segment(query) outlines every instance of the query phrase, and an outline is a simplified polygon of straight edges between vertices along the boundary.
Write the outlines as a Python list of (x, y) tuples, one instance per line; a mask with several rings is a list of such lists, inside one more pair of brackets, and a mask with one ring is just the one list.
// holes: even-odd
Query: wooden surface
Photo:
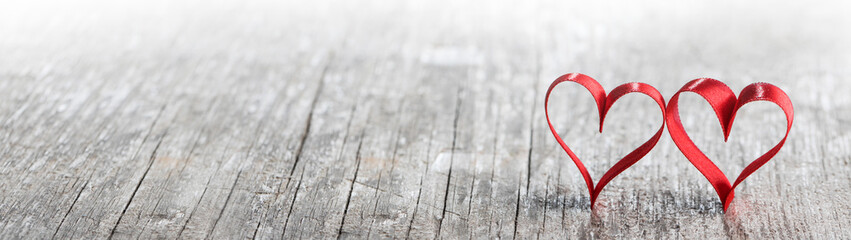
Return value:
[[(735, 3), (586, 3), (506, 1), (448, 2), (421, 1), (193, 2), (154, 1), (114, 2), (22, 2), (0, 8), (0, 238), (121, 239), (353, 238), (484, 239), (736, 238), (851, 239), (851, 87), (850, 8), (840, 3), (769, 2)], [(668, 99), (683, 83), (698, 77), (712, 77), (727, 82), (735, 92), (752, 82), (768, 81), (786, 90), (795, 104), (795, 123), (786, 145), (775, 158), (740, 185), (730, 211), (725, 214), (711, 186), (675, 147), (667, 132), (650, 154), (612, 181), (601, 194), (594, 212), (590, 211), (588, 192), (578, 171), (555, 142), (544, 121), (543, 94), (551, 80), (567, 72), (582, 72), (598, 79), (607, 90), (630, 81), (650, 82)], [(660, 124), (661, 114), (650, 98), (630, 94), (613, 106), (601, 135), (592, 98), (577, 85), (562, 84), (555, 90), (550, 111), (557, 128), (597, 180), (615, 161), (649, 138)], [(732, 179), (749, 162), (778, 142), (784, 129), (783, 112), (768, 102), (744, 107), (726, 144), (709, 105), (692, 93), (680, 100), (684, 125), (696, 142)]]

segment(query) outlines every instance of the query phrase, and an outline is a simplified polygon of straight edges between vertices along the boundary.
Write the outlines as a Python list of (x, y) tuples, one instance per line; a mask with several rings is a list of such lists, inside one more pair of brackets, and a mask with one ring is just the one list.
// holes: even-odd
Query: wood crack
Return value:
[(344, 207), (344, 210), (339, 229), (337, 239), (340, 239), (342, 235), (346, 217), (348, 212), (349, 204), (350, 204), (353, 190), (355, 181), (356, 181), (361, 161), (361, 157), (360, 153), (362, 146), (363, 141), (361, 140), (358, 145), (356, 152), (356, 164), (355, 171), (349, 191), (346, 203)]
[(282, 234), (282, 238), (285, 238), (286, 230), (288, 226), (288, 224), (291, 218), (292, 210), (294, 209), (294, 205), (296, 201), (298, 194), (300, 188), (303, 181), (303, 176), (304, 172), (302, 172), (302, 173), (299, 180), (298, 179), (298, 183), (296, 186), (293, 198), (290, 204), (290, 207), (284, 225)]
[[(419, 185), (417, 196), (417, 198), (409, 225), (407, 229), (405, 239), (410, 239), (410, 233), (413, 227), (413, 223), (416, 218), (416, 216), (420, 203), (422, 191), (422, 187), (424, 182), (424, 179), (428, 172), (429, 166), (428, 162), (426, 162), (423, 174), (420, 178), (418, 185)], [(426, 160), (431, 159), (431, 155), (432, 141), (428, 141), (428, 144), (426, 150)], [(429, 139), (434, 139), (434, 131), (431, 132)], [(432, 129), (434, 129), (433, 126), (432, 124)]]
[[(220, 219), (224, 212), (227, 207), (233, 193), (236, 187), (236, 184), (241, 176), (242, 170), (240, 170), (237, 174), (236, 178), (231, 186), (230, 190), (225, 200), (225, 204), (221, 209), (215, 221), (214, 222), (212, 229), (215, 230), (218, 225)], [(212, 230), (211, 231), (208, 235), (208, 236), (212, 235)], [(185, 229), (185, 224), (184, 227)]]
[(457, 92), (455, 114), (453, 126), (453, 137), (451, 150), (450, 161), (447, 177), (446, 185), (444, 193), (443, 207), (442, 211), (441, 216), (438, 223), (437, 235), (440, 236), (443, 220), (445, 219), (446, 209), (448, 198), (448, 194), (451, 183), (452, 168), (454, 164), (455, 153), (456, 149), (457, 131), (458, 131), (457, 127), (459, 119), (461, 103), (461, 90), (460, 86)]
[(60, 223), (57, 227), (52, 236), (51, 239), (55, 239), (58, 233), (65, 221), (67, 217), (70, 213), (78, 201), (83, 192), (88, 185), (90, 180), (86, 180), (86, 181), (80, 189), (76, 196), (71, 205), (63, 216), (63, 217), (60, 222)]
[[(388, 173), (392, 183), (393, 173), (396, 165), (398, 161), (398, 149), (400, 144), (399, 137), (403, 128), (399, 127), (396, 129), (394, 141), (395, 140), (394, 148), (391, 155), (392, 159), (391, 167)], [(380, 192), (388, 192), (393, 195), (399, 196), (398, 194), (391, 191), (385, 191), (380, 189), (382, 175), (380, 172), (377, 184), (375, 188), (376, 192), (375, 203), (373, 207), (372, 215), (375, 216), (381, 197)], [(369, 239), (374, 222), (374, 220), (368, 229), (367, 234), (367, 239)], [(398, 106), (397, 112), (401, 112), (404, 105), (404, 101)], [(401, 122), (402, 118), (402, 114), (399, 114), (397, 122)]]
[[(142, 176), (137, 183), (128, 201), (123, 209), (121, 214), (112, 229), (107, 239), (112, 239), (118, 226), (125, 215), (127, 210), (135, 197), (142, 183), (147, 175), (153, 164), (157, 155), (157, 152), (163, 141), (163, 138), (160, 138), (151, 155), (148, 166)], [(168, 133), (166, 132), (164, 135)]]
[(516, 239), (517, 233), (517, 228), (519, 219), (520, 199), (522, 184), (521, 186), (522, 182), (519, 178), (518, 181), (518, 188), (517, 192), (515, 210), (514, 225), (514, 229), (512, 237), (512, 239)]
[[(352, 191), (353, 193), (354, 184), (357, 178), (357, 173), (358, 173), (361, 160), (360, 152), (362, 147), (363, 142), (363, 138), (365, 130), (362, 130), (360, 140), (357, 147), (355, 155), (356, 163), (355, 170), (347, 197), (347, 200), (343, 212), (337, 238), (339, 239), (342, 234), (343, 228), (351, 199)], [(343, 142), (342, 146), (343, 150), (348, 142), (351, 125), (354, 119), (354, 114), (357, 108), (357, 104), (355, 104), (352, 108), (349, 116), (349, 120), (347, 124)], [(342, 161), (342, 156), (344, 151), (341, 150), (339, 155), (337, 156), (338, 162)], [(355, 101), (357, 103), (360, 101)]]
[[(307, 139), (310, 133), (312, 120), (319, 97), (324, 85), (325, 77), (331, 65), (329, 59), (329, 63), (325, 65), (319, 78), (319, 83), (313, 99), (311, 103), (310, 111), (306, 120), (306, 126), (301, 138), (299, 146), (296, 153), (296, 157), (292, 166), (289, 174), (289, 178), (286, 184), (284, 189), (288, 189), (289, 184), (292, 182), (292, 178), (298, 164), (302, 156), (303, 150)], [(302, 179), (299, 179), (299, 183), (295, 190), (295, 195), (289, 207), (288, 213), (283, 229), (282, 238), (286, 232), (287, 225), (289, 221), (290, 215), (288, 215), (292, 213), (293, 205), (295, 201)], [(277, 201), (277, 194), (275, 200)]]

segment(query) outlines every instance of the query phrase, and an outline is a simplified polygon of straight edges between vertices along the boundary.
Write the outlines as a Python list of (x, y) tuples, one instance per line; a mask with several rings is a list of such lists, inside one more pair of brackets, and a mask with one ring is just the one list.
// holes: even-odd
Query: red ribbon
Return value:
[[(590, 77), (579, 73), (572, 73), (561, 76), (552, 83), (547, 91), (545, 101), (545, 112), (550, 129), (557, 141), (577, 166), (584, 178), (590, 193), (590, 197), (591, 209), (593, 209), (597, 197), (605, 185), (615, 177), (635, 163), (648, 153), (656, 144), (660, 138), (665, 125), (665, 101), (661, 94), (653, 87), (647, 84), (634, 82), (621, 85), (612, 90), (607, 97), (603, 88), (597, 81)], [(599, 130), (602, 134), (603, 124), (607, 112), (617, 99), (629, 93), (636, 92), (642, 93), (654, 99), (658, 104), (661, 110), (663, 122), (656, 134), (647, 141), (621, 159), (604, 174), (599, 183), (595, 187), (589, 173), (579, 159), (569, 148), (558, 134), (550, 121), (547, 109), (549, 97), (551, 92), (556, 85), (566, 81), (575, 82), (585, 87), (592, 95), (596, 102), (599, 113), (600, 125)]]
[[(749, 85), (742, 90), (737, 99), (732, 90), (726, 85), (718, 80), (707, 78), (699, 78), (686, 84), (668, 101), (666, 122), (668, 123), (668, 130), (674, 142), (691, 163), (707, 178), (714, 188), (723, 204), (723, 210), (726, 211), (734, 196), (734, 188), (751, 174), (771, 159), (780, 149), (786, 141), (793, 122), (794, 114), (792, 103), (786, 93), (776, 86), (766, 83), (756, 83)], [(728, 137), (737, 111), (745, 104), (755, 101), (767, 101), (775, 103), (782, 109), (786, 116), (787, 124), (786, 134), (780, 142), (767, 152), (745, 167), (731, 186), (726, 176), (694, 143), (686, 133), (680, 119), (678, 107), (678, 99), (681, 92), (693, 92), (699, 94), (711, 105), (719, 120), (724, 134), (725, 142)]]

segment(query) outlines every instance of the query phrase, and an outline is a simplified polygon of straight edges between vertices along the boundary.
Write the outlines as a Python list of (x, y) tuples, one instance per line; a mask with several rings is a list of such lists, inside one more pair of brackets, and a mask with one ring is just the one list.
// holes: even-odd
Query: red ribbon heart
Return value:
[[(547, 91), (545, 101), (545, 112), (550, 129), (557, 141), (577, 166), (584, 178), (590, 193), (590, 197), (591, 209), (593, 209), (597, 197), (605, 185), (615, 177), (626, 169), (630, 167), (648, 153), (656, 144), (660, 138), (665, 125), (665, 101), (661, 94), (653, 87), (647, 84), (634, 82), (621, 85), (612, 90), (607, 97), (604, 89), (597, 81), (590, 77), (579, 73), (572, 73), (561, 76), (552, 83)], [(549, 97), (554, 87), (559, 84), (566, 81), (575, 82), (585, 87), (592, 95), (596, 102), (599, 113), (600, 125), (599, 130), (602, 134), (603, 124), (607, 112), (617, 99), (629, 93), (636, 92), (642, 93), (650, 97), (656, 101), (661, 109), (663, 122), (656, 134), (647, 141), (621, 159), (606, 172), (595, 187), (589, 173), (579, 159), (569, 148), (558, 134), (550, 121), (547, 109)]]
[[(727, 85), (717, 80), (708, 78), (700, 78), (692, 81), (683, 86), (668, 102), (666, 119), (669, 127), (668, 131), (677, 146), (692, 164), (707, 178), (714, 188), (723, 204), (723, 210), (726, 211), (734, 196), (734, 188), (751, 174), (771, 159), (780, 149), (786, 141), (793, 122), (794, 113), (792, 104), (786, 93), (776, 86), (766, 83), (756, 83), (746, 86), (739, 95), (738, 99)], [(678, 99), (681, 92), (693, 92), (698, 94), (708, 101), (719, 119), (726, 141), (729, 135), (736, 113), (743, 105), (755, 101), (767, 101), (775, 103), (782, 109), (786, 116), (787, 124), (786, 134), (780, 142), (767, 152), (752, 162), (741, 172), (732, 186), (722, 171), (701, 151), (697, 147), (686, 133), (680, 119), (678, 107)]]

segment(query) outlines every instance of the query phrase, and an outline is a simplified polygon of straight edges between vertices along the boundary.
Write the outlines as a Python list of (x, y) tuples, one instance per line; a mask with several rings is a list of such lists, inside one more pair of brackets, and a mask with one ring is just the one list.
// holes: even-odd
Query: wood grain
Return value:
[[(851, 209), (851, 97), (848, 5), (840, 2), (595, 3), (554, 1), (390, 2), (367, 0), (340, 2), (141, 1), (120, 3), (95, 0), (78, 3), (17, 3), (0, 13), (0, 238), (121, 239), (329, 239), (438, 239), (606, 239), (663, 238), (850, 239)], [(752, 82), (767, 81), (785, 89), (792, 99), (797, 117), (786, 145), (775, 158), (740, 185), (730, 211), (725, 214), (712, 188), (666, 135), (646, 157), (613, 180), (601, 194), (594, 212), (590, 210), (588, 192), (577, 169), (553, 139), (544, 119), (543, 92), (554, 78), (569, 72), (581, 72), (598, 79), (607, 90), (630, 81), (648, 82), (669, 98), (685, 81), (708, 76), (727, 82), (735, 92)], [(661, 122), (661, 114), (650, 98), (628, 94), (611, 109), (601, 135), (592, 98), (580, 87), (564, 83), (555, 89), (550, 112), (558, 130), (597, 180), (614, 162), (650, 137)], [(730, 178), (782, 137), (784, 118), (778, 107), (761, 103), (744, 107), (726, 143), (708, 105), (696, 95), (684, 95), (680, 102), (685, 129)]]

